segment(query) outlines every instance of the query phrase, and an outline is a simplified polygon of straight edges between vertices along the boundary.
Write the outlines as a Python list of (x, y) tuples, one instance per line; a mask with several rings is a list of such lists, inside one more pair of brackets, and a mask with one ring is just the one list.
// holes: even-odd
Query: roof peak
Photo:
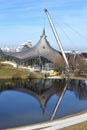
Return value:
[(43, 32), (42, 35), (45, 35), (45, 28), (43, 28)]
[(43, 28), (42, 36), (46, 36), (45, 32), (45, 28)]
[(43, 28), (43, 31), (41, 37), (47, 37), (45, 33), (45, 28)]

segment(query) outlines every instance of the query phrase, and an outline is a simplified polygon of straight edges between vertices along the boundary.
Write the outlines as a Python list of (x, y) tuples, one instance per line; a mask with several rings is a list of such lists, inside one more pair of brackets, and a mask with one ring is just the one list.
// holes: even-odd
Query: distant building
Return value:
[(23, 43), (22, 46), (26, 46), (30, 48), (32, 47), (32, 42), (33, 41), (29, 40), (28, 41)]
[(21, 44), (22, 45), (16, 48), (16, 52), (24, 51), (32, 47), (32, 42), (33, 41), (29, 40), (28, 41)]

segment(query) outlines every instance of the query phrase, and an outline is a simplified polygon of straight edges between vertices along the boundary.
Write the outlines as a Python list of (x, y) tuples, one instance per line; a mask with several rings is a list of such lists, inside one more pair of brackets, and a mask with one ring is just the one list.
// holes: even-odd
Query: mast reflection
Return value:
[(50, 120), (53, 120), (57, 111), (62, 100), (64, 95), (65, 95), (65, 93), (67, 89), (67, 87), (70, 81), (70, 79), (66, 79), (66, 83), (64, 88), (58, 100), (57, 101), (57, 102), (51, 116)]

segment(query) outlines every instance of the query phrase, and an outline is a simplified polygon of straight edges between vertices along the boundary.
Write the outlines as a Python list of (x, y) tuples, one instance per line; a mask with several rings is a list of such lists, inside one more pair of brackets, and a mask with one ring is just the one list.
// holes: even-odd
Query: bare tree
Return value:
[(53, 62), (54, 69), (55, 71), (64, 72), (65, 70), (66, 63), (65, 62), (63, 58), (56, 57)]
[(84, 71), (87, 72), (87, 64), (85, 59), (82, 55), (78, 54), (74, 55), (72, 53), (69, 57), (69, 64), (71, 67), (73, 71), (74, 72), (79, 73), (79, 74)]

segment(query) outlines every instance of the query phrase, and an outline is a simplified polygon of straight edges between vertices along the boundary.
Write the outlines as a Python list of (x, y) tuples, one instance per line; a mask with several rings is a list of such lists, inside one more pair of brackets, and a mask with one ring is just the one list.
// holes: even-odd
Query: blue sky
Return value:
[(45, 7), (46, 8), (48, 9), (53, 21), (60, 38), (62, 44), (65, 50), (87, 50), (87, 0), (0, 0), (0, 47), (4, 47), (8, 46), (9, 47), (16, 47), (25, 42), (28, 40), (32, 40), (32, 44), (35, 45), (39, 40), (43, 30), (44, 26), (46, 31), (47, 39), (54, 48), (59, 49), (54, 37), (53, 33), (50, 26), (46, 15), (44, 11)]

